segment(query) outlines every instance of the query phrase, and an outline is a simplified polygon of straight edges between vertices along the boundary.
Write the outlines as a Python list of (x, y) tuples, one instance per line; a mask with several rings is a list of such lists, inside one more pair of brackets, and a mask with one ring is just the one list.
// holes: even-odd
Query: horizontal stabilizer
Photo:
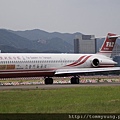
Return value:
[(119, 38), (120, 36), (120, 35), (115, 35), (113, 36), (108, 36), (109, 40), (111, 38)]

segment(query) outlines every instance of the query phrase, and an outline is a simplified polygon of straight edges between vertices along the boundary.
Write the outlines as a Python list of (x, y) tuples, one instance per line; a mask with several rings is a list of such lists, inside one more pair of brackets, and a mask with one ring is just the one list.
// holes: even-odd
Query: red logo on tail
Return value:
[(116, 41), (117, 37), (112, 37), (114, 38), (111, 37), (110, 39), (110, 36), (115, 36), (117, 34), (113, 34), (109, 33), (108, 34), (105, 41), (104, 42), (100, 51), (101, 52), (106, 52), (111, 51), (111, 53), (113, 49)]

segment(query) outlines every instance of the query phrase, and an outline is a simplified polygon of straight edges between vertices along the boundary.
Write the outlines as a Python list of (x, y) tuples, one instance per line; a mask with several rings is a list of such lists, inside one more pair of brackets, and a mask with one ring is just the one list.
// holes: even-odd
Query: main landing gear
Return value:
[(77, 76), (75, 76), (71, 78), (71, 84), (79, 84), (79, 77)]
[(45, 84), (53, 84), (53, 79), (49, 77), (45, 78)]
[[(79, 76), (75, 76), (70, 79), (71, 84), (79, 84)], [(49, 77), (46, 77), (45, 80), (45, 84), (53, 84), (53, 78)]]

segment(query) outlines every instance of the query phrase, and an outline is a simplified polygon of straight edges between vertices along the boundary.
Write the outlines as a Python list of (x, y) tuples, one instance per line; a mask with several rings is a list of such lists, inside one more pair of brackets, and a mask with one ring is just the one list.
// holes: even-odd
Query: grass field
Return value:
[(43, 89), (29, 90), (1, 90), (0, 93), (0, 113), (120, 113), (120, 87), (118, 86), (114, 87), (110, 86), (97, 87), (99, 86), (93, 87), (89, 86), (91, 87), (83, 87), (69, 88), (49, 89), (50, 90), (46, 89), (42, 90)]

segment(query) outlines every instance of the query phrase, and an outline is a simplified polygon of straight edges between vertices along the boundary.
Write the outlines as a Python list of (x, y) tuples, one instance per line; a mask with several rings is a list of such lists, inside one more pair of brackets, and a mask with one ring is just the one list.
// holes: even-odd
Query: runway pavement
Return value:
[(120, 86), (120, 82), (116, 82), (112, 83), (87, 83), (73, 84), (58, 84), (46, 85), (42, 84), (44, 85), (26, 85), (12, 86), (0, 86), (0, 90), (11, 90), (14, 89), (12, 90), (17, 89), (29, 89), (27, 90), (32, 89), (54, 89), (63, 88), (78, 87), (93, 86)]

